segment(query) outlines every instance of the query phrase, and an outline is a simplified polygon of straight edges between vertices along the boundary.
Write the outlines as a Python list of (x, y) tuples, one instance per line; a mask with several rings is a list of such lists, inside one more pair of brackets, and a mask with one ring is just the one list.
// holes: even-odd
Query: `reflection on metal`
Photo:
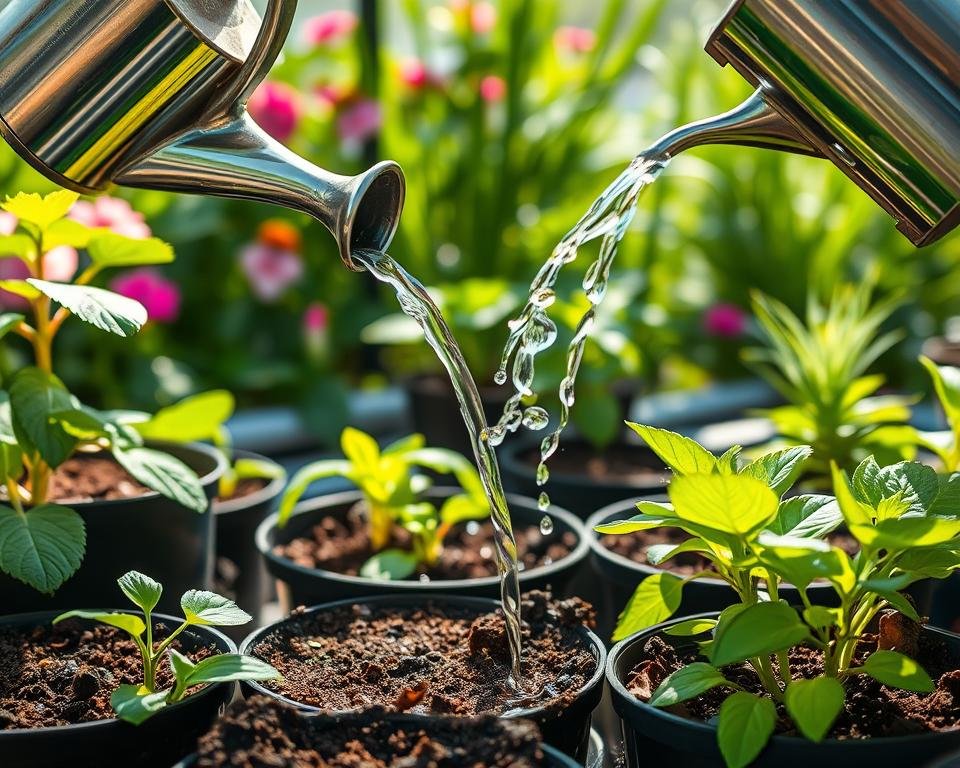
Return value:
[(315, 215), (336, 236), (344, 262), (351, 267), (350, 249), (386, 247), (395, 232), (404, 198), (404, 177), (396, 163), (381, 163), (358, 177), (337, 176), (310, 164), (267, 136), (246, 113), (245, 102), (277, 57), (293, 18), (297, 0), (269, 0), (263, 23), (248, 0), (12, 0), (0, 13), (0, 133), (28, 162), (61, 185), (83, 192), (98, 192), (114, 184), (255, 199), (284, 205)]

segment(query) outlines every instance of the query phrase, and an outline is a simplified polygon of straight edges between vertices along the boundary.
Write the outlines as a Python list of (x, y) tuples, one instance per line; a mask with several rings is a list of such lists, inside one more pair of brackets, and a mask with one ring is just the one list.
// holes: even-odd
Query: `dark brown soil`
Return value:
[(245, 478), (238, 481), (233, 493), (225, 499), (217, 496), (215, 500), (219, 502), (228, 501), (247, 497), (256, 493), (263, 489), (269, 484), (268, 480), (261, 478)]
[[(951, 658), (942, 641), (928, 634), (921, 634), (915, 656), (938, 685), (931, 694), (920, 694), (887, 687), (865, 675), (852, 676), (844, 682), (847, 692), (845, 706), (828, 737), (841, 739), (897, 736), (960, 727), (960, 672), (957, 658)], [(698, 658), (695, 650), (677, 651), (660, 637), (652, 637), (643, 648), (647, 658), (636, 665), (628, 677), (627, 689), (644, 702), (669, 673)], [(714, 689), (696, 698), (671, 707), (669, 711), (688, 718), (707, 721), (716, 716), (726, 695), (725, 689)], [(822, 654), (815, 649), (797, 648), (789, 653), (794, 677), (812, 678), (823, 672)], [(763, 692), (757, 676), (747, 664), (739, 664), (723, 668), (725, 676), (749, 691), (758, 694)], [(857, 666), (878, 647), (878, 635), (865, 635), (854, 660)], [(777, 734), (798, 735), (782, 707), (778, 704)]]
[(305, 716), (269, 697), (257, 696), (233, 705), (209, 732), (199, 741), (197, 768), (264, 768), (268, 766), (295, 768), (531, 768), (545, 764), (538, 746), (539, 733), (535, 725), (526, 721), (502, 720), (494, 717), (442, 719), (424, 723), (391, 722), (382, 710), (375, 709), (350, 717), (345, 723), (328, 716)]
[[(636, 485), (645, 487), (662, 485), (665, 489), (672, 475), (662, 462), (646, 447), (626, 444), (613, 444), (600, 453), (587, 443), (571, 442), (566, 444), (562, 443), (560, 448), (549, 461), (551, 475), (556, 475), (588, 477), (599, 482), (610, 482)], [(534, 470), (540, 461), (539, 448), (534, 448), (521, 454), (519, 459)]]
[[(352, 576), (358, 575), (363, 564), (374, 554), (362, 516), (362, 505), (358, 504), (348, 514), (345, 523), (334, 517), (326, 517), (311, 530), (311, 535), (297, 538), (285, 545), (277, 545), (275, 553), (305, 567), (321, 569)], [(488, 520), (471, 527), (469, 523), (455, 526), (445, 537), (443, 550), (438, 564), (420, 570), (410, 578), (417, 579), (422, 574), (432, 580), (483, 578), (497, 575), (494, 553), (495, 543), (493, 525)], [(550, 564), (566, 556), (576, 547), (577, 537), (571, 530), (560, 532), (559, 527), (551, 535), (543, 535), (537, 526), (519, 527), (514, 528), (521, 570)], [(397, 526), (389, 546), (407, 550), (411, 549), (409, 533)]]
[(298, 618), (297, 612), (250, 651), (274, 665), (284, 677), (267, 685), (294, 701), (328, 710), (340, 711), (380, 705), (392, 710), (457, 714), (467, 716), (529, 706), (564, 707), (574, 699), (596, 669), (596, 661), (579, 629), (586, 623), (593, 624), (593, 608), (577, 598), (554, 602), (543, 592), (530, 592), (523, 599), (524, 676), (533, 694), (519, 694), (508, 687), (509, 654), (502, 612), (478, 614), (475, 609), (436, 606), (428, 602), (423, 608), (394, 608), (357, 605)]
[[(143, 683), (143, 673), (141, 657), (132, 639), (124, 633), (111, 627), (70, 620), (55, 626), (40, 626), (28, 631), (6, 628), (0, 629), (0, 729), (35, 728), (66, 725), (113, 718), (110, 695), (119, 685)], [(168, 663), (161, 663), (157, 675), (158, 690), (173, 684)], [(195, 661), (210, 656), (214, 649), (203, 648), (186, 654)], [(157, 624), (155, 639), (163, 639), (167, 630)], [(174, 641), (173, 647), (185, 652), (179, 641)]]
[(51, 478), (49, 489), (49, 500), (63, 503), (132, 498), (138, 497), (152, 491), (136, 480), (112, 458), (100, 456), (73, 456), (56, 469)]

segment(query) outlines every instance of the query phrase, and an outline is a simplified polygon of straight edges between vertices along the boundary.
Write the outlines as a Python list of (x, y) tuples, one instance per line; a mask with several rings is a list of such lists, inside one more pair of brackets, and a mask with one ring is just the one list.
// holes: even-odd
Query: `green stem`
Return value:
[(189, 622), (185, 621), (159, 645), (155, 653), (151, 656), (155, 660), (161, 657), (163, 653), (173, 640), (189, 626)]

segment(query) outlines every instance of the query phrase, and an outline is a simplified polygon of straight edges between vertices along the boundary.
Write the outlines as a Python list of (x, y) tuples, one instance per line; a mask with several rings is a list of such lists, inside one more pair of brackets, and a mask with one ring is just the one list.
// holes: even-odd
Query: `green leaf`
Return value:
[(272, 461), (259, 459), (247, 458), (240, 458), (235, 461), (233, 465), (233, 469), (238, 479), (275, 479), (285, 477), (285, 472), (282, 466)]
[(118, 583), (124, 595), (145, 612), (150, 612), (156, 607), (162, 594), (162, 585), (150, 577), (137, 571), (129, 571), (118, 579)]
[(19, 580), (46, 594), (53, 594), (78, 568), (84, 555), (86, 534), (83, 519), (71, 509), (53, 504), (44, 504), (24, 513), (0, 505), (0, 568), (10, 576)]
[(664, 572), (647, 577), (639, 584), (624, 610), (620, 615), (612, 639), (616, 642), (634, 633), (665, 621), (679, 608), (684, 584), (682, 579), (670, 573)]
[(138, 726), (166, 706), (170, 691), (166, 690), (152, 693), (147, 692), (137, 685), (127, 684), (122, 684), (111, 695), (111, 704), (118, 718)]
[(740, 455), (742, 451), (742, 446), (734, 445), (722, 454), (717, 460), (718, 471), (723, 474), (736, 474), (738, 470), (738, 463)]
[(679, 544), (660, 544), (648, 546), (646, 552), (646, 559), (649, 564), (656, 566), (682, 553), (689, 552), (694, 552), (708, 554), (712, 554), (711, 550), (707, 547), (704, 541), (698, 537), (694, 537), (682, 542)]
[(13, 197), (7, 197), (5, 203), (0, 204), (0, 208), (12, 214), (21, 220), (31, 223), (44, 230), (54, 222), (65, 217), (79, 197), (77, 193), (66, 190), (57, 190), (42, 197), (38, 194), (19, 192)]
[(856, 499), (869, 505), (875, 507), (880, 503), (883, 497), (879, 481), (881, 469), (874, 456), (869, 456), (856, 467), (852, 479), (852, 490)]
[(294, 474), (282, 496), (278, 512), (278, 527), (283, 527), (286, 523), (300, 499), (313, 482), (328, 477), (339, 476), (351, 478), (353, 468), (350, 462), (342, 460), (325, 460), (306, 465)]
[(147, 312), (143, 305), (132, 299), (107, 290), (86, 285), (74, 285), (29, 278), (27, 282), (41, 292), (60, 304), (82, 320), (102, 330), (124, 337), (129, 337), (138, 332), (148, 319)]
[(485, 497), (478, 497), (468, 494), (455, 494), (444, 501), (439, 514), (440, 521), (449, 525), (470, 520), (486, 519), (490, 514), (489, 503)]
[(146, 628), (144, 621), (140, 616), (116, 612), (103, 612), (84, 610), (72, 610), (61, 614), (54, 619), (52, 623), (56, 624), (66, 619), (77, 618), (92, 620), (123, 630), (137, 639), (142, 635)]
[(803, 619), (809, 625), (817, 629), (826, 629), (838, 625), (840, 617), (839, 609), (833, 609), (822, 606), (814, 605), (803, 610)]
[(238, 626), (248, 623), (252, 617), (237, 606), (235, 602), (213, 592), (202, 590), (189, 590), (181, 597), (181, 607), (188, 623), (196, 625), (225, 626)]
[(25, 319), (23, 314), (15, 313), (4, 313), (0, 315), (0, 338), (6, 335), (21, 322)]
[(725, 679), (721, 672), (709, 664), (702, 662), (693, 662), (670, 674), (656, 689), (648, 703), (652, 706), (659, 707), (667, 707), (698, 696), (707, 691), (719, 686), (733, 686), (730, 682)]
[(765, 454), (743, 468), (740, 473), (753, 477), (765, 483), (779, 496), (789, 489), (802, 472), (805, 464), (814, 451), (808, 446), (796, 446)]
[(35, 367), (27, 367), (17, 373), (10, 388), (10, 401), (14, 429), (19, 445), (28, 450), (36, 450), (48, 465), (54, 468), (58, 466), (72, 454), (76, 444), (75, 438), (68, 434), (59, 423), (52, 421), (52, 413), (73, 408), (75, 401), (58, 378)]
[(877, 588), (871, 590), (881, 597), (892, 607), (913, 621), (919, 624), (923, 622), (916, 610), (907, 598), (896, 591)]
[(742, 691), (738, 691), (729, 696), (720, 707), (717, 731), (718, 745), (728, 768), (743, 768), (751, 764), (764, 748), (773, 733), (776, 721), (776, 708), (772, 701)]
[(169, 244), (157, 238), (149, 238), (139, 239), (126, 237), (109, 231), (100, 230), (92, 234), (86, 247), (92, 261), (100, 267), (115, 267), (153, 265), (169, 263), (174, 260), (174, 251)]
[(934, 684), (932, 680), (922, 667), (913, 659), (897, 652), (888, 650), (878, 650), (871, 654), (861, 667), (851, 668), (849, 672), (866, 674), (887, 686), (923, 693), (928, 693), (934, 691)]
[(753, 605), (734, 615), (728, 620), (721, 619), (717, 627), (709, 656), (714, 666), (721, 667), (750, 658), (788, 649), (804, 641), (809, 635), (808, 629), (791, 606), (783, 602), (767, 602)]
[(380, 458), (380, 452), (379, 447), (375, 439), (369, 435), (353, 427), (346, 427), (341, 434), (341, 446), (344, 456), (353, 464), (365, 471), (372, 471), (378, 463)]
[(930, 517), (906, 517), (882, 520), (875, 525), (851, 525), (849, 531), (866, 547), (898, 551), (921, 547), (936, 546), (946, 543), (960, 536), (960, 518)]
[(891, 498), (900, 492), (904, 501), (908, 506), (907, 513), (924, 514), (934, 503), (940, 492), (940, 483), (936, 472), (932, 467), (916, 462), (901, 462), (880, 469), (877, 479), (883, 490), (883, 498)]
[(246, 680), (264, 680), (281, 678), (279, 672), (272, 666), (266, 662), (253, 656), (230, 653), (225, 653), (207, 657), (195, 664), (186, 679), (187, 687), (204, 683), (213, 683)]
[(853, 589), (856, 579), (849, 557), (844, 551), (837, 547), (832, 547), (828, 542), (817, 539), (789, 537), (782, 537), (764, 532), (757, 538), (763, 548), (759, 556), (763, 564), (773, 569), (779, 576), (795, 586), (805, 588), (815, 579), (828, 579), (847, 593)]
[(223, 425), (233, 414), (235, 407), (235, 399), (228, 390), (213, 390), (186, 398), (173, 405), (161, 409), (148, 421), (135, 424), (134, 427), (144, 438), (177, 442), (212, 440), (218, 435)]
[(791, 537), (819, 539), (838, 528), (843, 523), (843, 517), (835, 497), (823, 495), (801, 495), (786, 499), (779, 504), (777, 515), (765, 530), (778, 535)]
[(418, 564), (418, 559), (414, 554), (397, 549), (386, 549), (372, 556), (361, 567), (359, 572), (362, 577), (378, 580), (402, 580), (414, 573)]
[(778, 499), (775, 493), (764, 483), (751, 477), (741, 476), (696, 474), (675, 478), (667, 491), (678, 517), (730, 534), (744, 535), (759, 529), (772, 520), (777, 511)]
[(9, 235), (0, 236), (0, 254), (4, 257), (16, 257), (27, 263), (31, 263), (32, 260), (36, 258), (36, 245), (32, 238), (24, 234), (18, 233)]
[[(955, 552), (948, 549), (931, 548), (906, 551), (900, 556), (897, 562), (898, 567), (914, 576), (922, 576), (939, 579), (946, 578), (954, 570), (960, 567), (960, 559)], [(956, 549), (960, 549), (959, 544)]]
[(595, 448), (601, 450), (612, 443), (622, 431), (622, 409), (616, 395), (604, 386), (594, 386), (583, 392), (578, 392), (578, 396), (571, 411), (571, 419), (579, 435)]
[(812, 741), (819, 742), (825, 737), (843, 708), (845, 695), (844, 688), (836, 678), (828, 677), (819, 677), (811, 679), (792, 680), (785, 690), (785, 705), (789, 714), (803, 735)]
[(185, 689), (189, 687), (187, 681), (190, 674), (196, 666), (193, 661), (173, 648), (168, 648), (167, 653), (170, 664), (176, 683), (171, 699), (176, 701)]
[(837, 467), (835, 463), (831, 462), (831, 471), (835, 495), (844, 519), (848, 526), (859, 525), (869, 525), (873, 523), (874, 511), (869, 505), (862, 502), (854, 496), (845, 473)]
[(64, 218), (52, 223), (44, 232), (43, 241), (43, 248), (48, 252), (57, 247), (66, 245), (76, 248), (86, 248), (95, 230), (75, 220)]
[(16, 480), (24, 473), (23, 457), (22, 452), (18, 445), (0, 440), (0, 482), (7, 480)]
[(717, 470), (717, 459), (708, 451), (693, 440), (670, 431), (653, 427), (627, 422), (628, 426), (654, 451), (661, 460), (678, 475), (697, 474), (708, 474)]
[(942, 366), (938, 366), (931, 360), (924, 356), (920, 356), (919, 360), (931, 377), (937, 397), (952, 429), (960, 425), (960, 368)]
[(188, 466), (173, 456), (164, 452), (144, 447), (122, 447), (115, 445), (111, 449), (114, 458), (136, 479), (151, 489), (180, 504), (199, 513), (205, 512), (209, 503), (198, 477)]
[(714, 629), (718, 623), (715, 619), (695, 618), (680, 622), (669, 627), (664, 630), (664, 634), (682, 637), (692, 636), (705, 633)]

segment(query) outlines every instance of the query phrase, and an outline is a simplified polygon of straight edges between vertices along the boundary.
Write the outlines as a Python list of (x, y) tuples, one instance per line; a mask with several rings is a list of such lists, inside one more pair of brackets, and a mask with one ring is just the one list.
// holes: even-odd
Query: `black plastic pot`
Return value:
[[(181, 594), (188, 589), (212, 587), (214, 519), (212, 514), (192, 511), (154, 491), (135, 498), (88, 502), (69, 505), (83, 518), (86, 528), (86, 551), (79, 570), (51, 596), (44, 595), (19, 581), (0, 573), (0, 611), (7, 614), (114, 604), (120, 595), (116, 580), (128, 570), (138, 570), (158, 580), (165, 588), (158, 610), (177, 611)], [(180, 459), (198, 474), (207, 497), (213, 499), (226, 462), (220, 452), (204, 444), (157, 443), (150, 444)]]
[[(97, 721), (66, 726), (31, 729), (0, 730), (0, 764), (5, 768), (125, 768), (129, 766), (164, 768), (195, 749), (197, 738), (207, 730), (235, 693), (235, 683), (218, 683), (209, 685), (179, 702), (164, 709), (139, 726), (115, 719)], [(178, 638), (187, 650), (214, 644), (219, 652), (236, 652), (236, 645), (222, 633), (210, 627), (196, 626), (182, 633)], [(50, 623), (57, 614), (56, 610), (0, 617), (0, 628), (18, 627), (29, 628)], [(177, 627), (182, 622), (174, 617), (154, 614), (155, 621), (169, 627)]]
[[(597, 661), (598, 667), (574, 701), (561, 711), (533, 708), (512, 710), (508, 716), (536, 721), (547, 744), (578, 760), (581, 765), (587, 756), (591, 732), (592, 714), (603, 694), (603, 671), (606, 653), (604, 645), (594, 633), (584, 626), (578, 630)], [(448, 594), (427, 593), (412, 595), (394, 595), (354, 600), (341, 600), (312, 608), (297, 616), (297, 620), (319, 613), (355, 604), (379, 607), (413, 607), (431, 603), (436, 605), (475, 609), (478, 614), (495, 610), (500, 607), (500, 602), (492, 599), (459, 596)], [(241, 652), (256, 656), (256, 645), (289, 618), (254, 631), (241, 643)], [(289, 699), (256, 682), (242, 683), (245, 695), (255, 692), (266, 694), (306, 711), (321, 711), (316, 708)], [(386, 705), (391, 702), (379, 702)]]
[[(214, 582), (216, 592), (232, 599), (252, 616), (255, 624), (260, 624), (260, 615), (265, 598), (267, 580), (263, 561), (255, 545), (256, 528), (272, 510), (285, 485), (285, 477), (281, 476), (270, 480), (263, 488), (249, 495), (224, 501), (215, 500), (213, 504), (216, 531), (215, 540), (215, 565)], [(252, 452), (236, 450), (233, 457), (273, 463), (265, 457)], [(247, 634), (243, 627), (230, 627), (226, 633), (238, 642)]]
[[(303, 567), (273, 552), (275, 545), (287, 543), (306, 533), (323, 518), (329, 516), (344, 520), (350, 508), (362, 498), (360, 492), (349, 491), (319, 497), (300, 504), (283, 529), (277, 528), (277, 515), (273, 514), (263, 521), (256, 533), (256, 542), (270, 573), (279, 580), (278, 589), (282, 603), (287, 611), (298, 605), (312, 605), (342, 599), (386, 595), (439, 593), (483, 597), (500, 597), (499, 576), (471, 579), (422, 582), (414, 580), (385, 581), (340, 574), (332, 571)], [(558, 507), (551, 507), (550, 515), (554, 524), (553, 535), (558, 537), (567, 531), (574, 531), (578, 540), (577, 546), (569, 555), (549, 565), (520, 572), (521, 589), (526, 590), (549, 588), (559, 597), (586, 557), (588, 549), (582, 523), (570, 513)], [(508, 495), (507, 499), (515, 526), (526, 525), (537, 526), (543, 516), (534, 500), (519, 496)], [(441, 499), (460, 491), (454, 488), (433, 488), (426, 494), (427, 498)]]
[[(599, 509), (585, 523), (586, 535), (590, 550), (590, 564), (602, 588), (586, 597), (593, 601), (597, 610), (598, 633), (605, 638), (610, 638), (618, 617), (639, 583), (652, 574), (663, 573), (662, 569), (636, 562), (613, 552), (600, 543), (601, 535), (594, 531), (595, 526), (615, 520), (626, 519), (636, 514), (635, 501), (625, 501)], [(681, 603), (675, 615), (684, 616), (710, 611), (718, 611), (739, 601), (738, 595), (721, 579), (699, 578), (684, 585)], [(816, 604), (830, 604), (836, 595), (828, 584), (812, 584), (807, 589), (808, 597)], [(801, 599), (798, 591), (791, 585), (780, 585), (779, 596), (789, 602), (799, 604)], [(667, 501), (667, 496), (662, 496), (654, 500)]]
[[(614, 646), (608, 656), (606, 674), (615, 709), (623, 721), (624, 753), (627, 768), (650, 765), (681, 765), (691, 768), (724, 766), (716, 741), (716, 727), (703, 722), (687, 719), (639, 701), (626, 688), (623, 682), (642, 654), (642, 647), (648, 638), (657, 635), (675, 647), (692, 647), (695, 641), (690, 638), (676, 638), (662, 634), (662, 630), (679, 621), (673, 620), (634, 635)], [(824, 740), (818, 744), (799, 737), (775, 736), (753, 764), (759, 768), (848, 768), (852, 766), (869, 766), (873, 768), (903, 768), (907, 766), (924, 766), (938, 758), (960, 749), (960, 729), (907, 736), (868, 739)], [(960, 668), (960, 636), (927, 626), (924, 631), (937, 635), (948, 644)], [(703, 616), (715, 617), (714, 613)]]

